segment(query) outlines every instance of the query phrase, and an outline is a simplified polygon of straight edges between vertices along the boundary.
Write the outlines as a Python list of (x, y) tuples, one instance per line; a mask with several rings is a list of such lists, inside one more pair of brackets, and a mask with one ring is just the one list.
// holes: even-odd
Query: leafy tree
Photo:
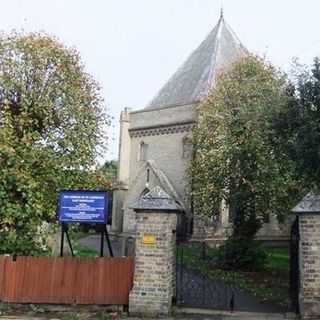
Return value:
[(199, 110), (200, 116), (199, 124), (194, 133), (195, 155), (190, 172), (193, 188), (195, 214), (204, 214), (210, 216), (218, 215), (222, 198), (226, 201), (229, 206), (234, 221), (232, 238), (246, 242), (252, 240), (262, 224), (266, 215), (272, 213), (277, 214), (279, 218), (283, 218), (296, 202), (295, 196), (298, 189), (295, 174), (295, 163), (291, 161), (282, 147), (280, 138), (276, 136), (275, 121), (287, 106), (288, 100), (286, 89), (286, 79), (273, 67), (257, 57), (249, 56), (233, 66), (229, 72), (221, 75), (217, 82), (216, 88), (200, 106)]
[(107, 161), (102, 165), (100, 169), (100, 173), (109, 180), (113, 181), (114, 182), (116, 178), (117, 174), (117, 168), (118, 164), (117, 161), (113, 160), (109, 161)]
[(320, 187), (320, 90), (320, 62), (319, 58), (315, 58), (312, 67), (303, 66), (296, 62), (293, 72), (294, 76), (287, 90), (290, 98), (287, 108), (275, 122), (275, 126), (278, 136), (282, 138), (282, 144), (287, 148), (287, 152), (292, 160), (296, 163), (299, 176), (302, 177), (307, 188), (311, 189)]
[(92, 171), (96, 158), (103, 150), (105, 137), (103, 129), (108, 122), (97, 83), (85, 71), (78, 52), (74, 49), (67, 48), (58, 41), (44, 34), (25, 34), (13, 33), (0, 38), (0, 211), (0, 253), (39, 253), (47, 250), (46, 241), (46, 231), (42, 223), (55, 220), (55, 211), (58, 191), (62, 189), (79, 188), (90, 185), (92, 178), (92, 174), (84, 174)]

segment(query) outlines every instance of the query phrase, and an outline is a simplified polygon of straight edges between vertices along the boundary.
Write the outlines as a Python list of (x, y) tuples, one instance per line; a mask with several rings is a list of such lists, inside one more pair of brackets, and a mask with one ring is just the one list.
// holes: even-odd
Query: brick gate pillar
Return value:
[(315, 195), (314, 193), (310, 193), (292, 210), (299, 216), (299, 224), (300, 246), (299, 250), (300, 254), (299, 258), (300, 272), (300, 294), (299, 292), (300, 312), (303, 319), (320, 319), (320, 195)]
[(136, 213), (137, 232), (136, 236), (135, 253), (135, 263), (134, 284), (129, 299), (129, 310), (130, 314), (141, 315), (150, 315), (154, 316), (170, 314), (172, 305), (172, 299), (174, 295), (175, 281), (176, 240), (177, 214), (181, 211), (181, 207), (159, 187), (156, 187), (141, 198), (132, 207)]

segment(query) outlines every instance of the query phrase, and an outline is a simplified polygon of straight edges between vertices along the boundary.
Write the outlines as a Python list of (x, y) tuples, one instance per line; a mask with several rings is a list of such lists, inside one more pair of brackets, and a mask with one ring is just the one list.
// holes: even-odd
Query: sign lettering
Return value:
[(64, 191), (59, 193), (59, 197), (58, 216), (60, 222), (69, 222), (92, 223), (97, 223), (106, 224), (107, 218), (108, 199), (108, 195), (106, 192), (94, 191)]

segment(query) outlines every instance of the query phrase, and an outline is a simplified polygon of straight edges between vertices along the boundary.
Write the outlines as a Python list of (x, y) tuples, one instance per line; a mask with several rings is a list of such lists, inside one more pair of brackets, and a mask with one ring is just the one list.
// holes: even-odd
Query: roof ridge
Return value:
[(192, 104), (206, 96), (214, 85), (217, 72), (227, 67), (233, 63), (240, 57), (244, 55), (248, 52), (243, 45), (230, 26), (226, 22), (222, 14), (220, 16), (219, 21), (207, 36), (170, 78), (148, 105), (145, 109), (157, 109), (172, 105), (181, 105)]
[[(223, 11), (221, 11), (220, 17), (218, 23), (216, 27), (217, 29), (217, 34), (214, 40), (215, 40), (214, 51), (211, 56), (210, 63), (210, 72), (207, 81), (207, 85), (204, 91), (205, 92), (212, 86), (214, 77), (215, 66), (217, 58), (217, 52), (219, 48), (219, 38), (221, 34), (222, 23), (224, 23)], [(199, 94), (198, 95), (193, 97), (194, 99), (201, 100), (203, 93), (204, 92), (199, 92)]]

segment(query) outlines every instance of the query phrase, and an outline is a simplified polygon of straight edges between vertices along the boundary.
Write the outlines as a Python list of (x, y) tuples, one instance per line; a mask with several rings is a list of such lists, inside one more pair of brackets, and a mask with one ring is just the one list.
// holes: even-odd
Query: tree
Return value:
[(117, 161), (113, 160), (109, 161), (107, 161), (101, 166), (100, 171), (103, 176), (104, 176), (108, 179), (114, 182), (116, 178), (117, 174), (117, 168), (118, 164)]
[(13, 33), (0, 38), (0, 193), (0, 253), (39, 253), (47, 250), (46, 241), (46, 230), (42, 227), (44, 222), (54, 221), (57, 196), (57, 192), (63, 189), (78, 188), (88, 185), (83, 172), (90, 172), (95, 165), (95, 159), (103, 150), (105, 141), (104, 128), (108, 123), (108, 118), (105, 112), (98, 84), (85, 71), (78, 52), (74, 49), (67, 48), (57, 40), (44, 34), (25, 34)]
[(295, 173), (295, 164), (287, 155), (281, 144), (281, 140), (275, 133), (275, 120), (287, 106), (288, 100), (286, 89), (286, 81), (282, 74), (269, 64), (254, 56), (249, 56), (240, 61), (218, 79), (216, 87), (207, 99), (199, 107), (200, 119), (194, 134), (195, 156), (190, 171), (193, 191), (195, 214), (218, 215), (222, 198), (228, 203), (234, 221), (232, 238), (238, 241), (252, 241), (268, 213), (275, 213), (281, 219), (287, 214), (295, 203), (298, 188)]
[(284, 113), (277, 120), (276, 124), (277, 134), (283, 138), (282, 144), (287, 147), (287, 152), (292, 160), (296, 163), (299, 176), (302, 177), (307, 188), (312, 189), (320, 189), (320, 169), (319, 165), (320, 161), (320, 62), (319, 58), (315, 58), (311, 67), (307, 67), (296, 63), (293, 72), (295, 76), (290, 84), (288, 92), (290, 98), (290, 102)]

